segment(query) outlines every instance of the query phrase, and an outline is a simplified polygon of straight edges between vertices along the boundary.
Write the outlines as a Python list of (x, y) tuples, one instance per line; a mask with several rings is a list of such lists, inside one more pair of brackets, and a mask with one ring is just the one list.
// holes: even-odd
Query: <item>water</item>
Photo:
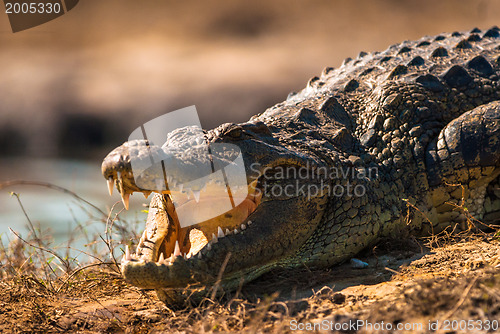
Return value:
[[(49, 235), (54, 240), (50, 247), (63, 247), (70, 243), (73, 248), (87, 251), (85, 234), (92, 236), (100, 235), (104, 236), (106, 230), (105, 223), (98, 221), (106, 217), (96, 209), (76, 199), (72, 196), (47, 187), (28, 185), (16, 185), (2, 188), (1, 184), (7, 181), (19, 180), (45, 182), (68, 189), (97, 207), (107, 215), (111, 207), (117, 202), (114, 212), (120, 211), (123, 207), (120, 201), (120, 197), (116, 189), (112, 197), (109, 196), (106, 183), (100, 172), (100, 161), (48, 160), (21, 158), (0, 160), (0, 208), (0, 231), (1, 239), (4, 245), (17, 237), (10, 232), (9, 228), (17, 232), (24, 238), (28, 237), (30, 226), (26, 214), (34, 225), (39, 226), (45, 235)], [(143, 226), (146, 216), (143, 205), (146, 201), (142, 195), (131, 196), (130, 209), (119, 216), (129, 223), (129, 229), (138, 232)], [(24, 214), (17, 198), (11, 192), (17, 193), (26, 213)], [(115, 234), (114, 238), (120, 237)]]

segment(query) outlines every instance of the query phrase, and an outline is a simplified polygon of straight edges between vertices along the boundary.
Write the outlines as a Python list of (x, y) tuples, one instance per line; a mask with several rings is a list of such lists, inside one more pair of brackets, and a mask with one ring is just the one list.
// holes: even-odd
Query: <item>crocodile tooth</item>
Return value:
[(212, 233), (212, 236), (211, 243), (217, 243), (218, 241), (217, 235), (216, 237), (214, 233)]
[(177, 182), (173, 176), (167, 176), (167, 181), (169, 189), (170, 188), (176, 187), (177, 183)]
[(226, 227), (225, 235), (231, 234), (230, 233), (230, 232)]
[(166, 261), (165, 260), (163, 252), (161, 252), (159, 257), (158, 262), (162, 263), (162, 262)]
[(184, 185), (182, 182), (179, 186), (179, 192), (182, 192), (183, 190)]
[(177, 239), (176, 241), (174, 251), (174, 257), (182, 255), (181, 254), (180, 247)]
[(169, 263), (170, 265), (174, 262), (175, 258), (174, 253), (172, 253), (169, 259)]
[(201, 259), (202, 257), (202, 253), (200, 252), (202, 251), (198, 252), (198, 259)]
[(194, 198), (196, 201), (198, 203), (200, 199), (200, 190), (191, 190), (193, 194)]
[(223, 238), (225, 235), (220, 226), (218, 226), (218, 238)]
[(235, 228), (233, 232), (234, 234), (238, 234), (239, 232), (237, 228)]
[(130, 193), (122, 193), (124, 192), (121, 193), (122, 201), (126, 210), (130, 209), (129, 208), (129, 203)]
[(143, 194), (146, 199), (148, 198), (151, 193), (151, 191), (144, 191)]
[(252, 221), (250, 220), (248, 220), (247, 225), (251, 225), (252, 223)]
[(112, 176), (110, 176), (107, 181), (108, 188), (110, 196), (113, 194), (114, 184), (114, 180)]
[(210, 243), (209, 242), (206, 246), (207, 250), (211, 250), (211, 248), (212, 248)]
[(117, 172), (117, 187), (120, 193), (123, 193), (124, 192), (123, 183), (121, 177), (121, 172)]
[(242, 223), (241, 226), (241, 230), (245, 230), (246, 229), (246, 225)]
[(130, 249), (129, 245), (127, 245), (125, 251), (125, 260), (129, 261), (132, 260), (131, 254), (130, 253)]
[(185, 259), (183, 260), (187, 260), (187, 254), (181, 254), (181, 256)]

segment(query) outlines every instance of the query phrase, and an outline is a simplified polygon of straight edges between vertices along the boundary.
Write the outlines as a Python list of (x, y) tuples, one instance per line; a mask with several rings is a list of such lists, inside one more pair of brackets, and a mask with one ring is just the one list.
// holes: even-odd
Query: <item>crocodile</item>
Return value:
[[(112, 192), (116, 185), (127, 208), (130, 193), (141, 192), (147, 197), (153, 192), (145, 230), (133, 254), (127, 246), (121, 265), (123, 276), (128, 283), (143, 289), (154, 289), (161, 300), (169, 304), (181, 302), (193, 291), (205, 293), (216, 284), (228, 292), (274, 268), (327, 268), (345, 261), (385, 237), (393, 237), (406, 230), (420, 236), (448, 229), (464, 229), (472, 220), (492, 224), (500, 221), (500, 28), (447, 33), (393, 45), (383, 52), (361, 53), (355, 58), (348, 58), (337, 68), (326, 67), (321, 74), (310, 79), (303, 91), (290, 93), (286, 100), (239, 124), (227, 123), (202, 133), (208, 147), (218, 144), (238, 147), (244, 162), (249, 195), (226, 213), (186, 227), (180, 225), (177, 215), (180, 205), (172, 202), (173, 186), (189, 181), (197, 163), (204, 159), (187, 133), (193, 130), (188, 127), (174, 130), (162, 147), (146, 139), (130, 140), (112, 151), (103, 161), (102, 172)], [(165, 178), (157, 168), (145, 169), (140, 176), (145, 181), (139, 184), (133, 174), (131, 163), (132, 159), (160, 161), (166, 155), (173, 161), (165, 189), (142, 185), (156, 178)], [(227, 190), (223, 184), (180, 190), (187, 197), (182, 205), (193, 205), (203, 194), (216, 207)], [(227, 154), (213, 154), (213, 160), (229, 167), (236, 153), (229, 149)]]

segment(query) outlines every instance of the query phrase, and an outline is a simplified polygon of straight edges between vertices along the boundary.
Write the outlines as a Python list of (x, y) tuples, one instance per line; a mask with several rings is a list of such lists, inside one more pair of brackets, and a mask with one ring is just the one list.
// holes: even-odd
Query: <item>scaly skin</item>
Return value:
[[(243, 155), (249, 184), (254, 184), (263, 195), (261, 199), (250, 201), (249, 216), (218, 221), (197, 226), (209, 242), (216, 225), (238, 231), (207, 245), (202, 241), (199, 254), (188, 259), (173, 255), (172, 262), (159, 260), (160, 253), (167, 259), (174, 252), (175, 240), (180, 240), (182, 252), (189, 252), (188, 230), (181, 230), (175, 222), (169, 196), (157, 194), (152, 199), (146, 230), (137, 248), (137, 257), (126, 256), (121, 268), (126, 280), (137, 287), (156, 289), (160, 298), (169, 304), (184, 299), (186, 287), (210, 286), (224, 267), (221, 283), (224, 289), (235, 289), (243, 280), (248, 281), (275, 267), (328, 267), (348, 259), (382, 237), (392, 235), (407, 227), (419, 234), (439, 231), (455, 224), (463, 225), (466, 219), (464, 212), (453, 206), (463, 204), (474, 217), (489, 222), (498, 221), (500, 209), (499, 177), (500, 171), (500, 35), (497, 27), (486, 31), (446, 34), (394, 45), (382, 53), (361, 54), (355, 59), (346, 59), (340, 69), (326, 68), (320, 76), (312, 78), (302, 92), (290, 94), (287, 100), (240, 124), (224, 124), (205, 133), (208, 144), (227, 143), (238, 145)], [(157, 158), (166, 152), (183, 152), (172, 154), (179, 167), (169, 171), (181, 183), (189, 178), (191, 160), (197, 159), (180, 136), (160, 148), (144, 141), (129, 142), (114, 150), (103, 162), (103, 175), (117, 185), (122, 194), (149, 190), (136, 186), (129, 161), (144, 154), (148, 145)], [(292, 195), (274, 194), (268, 190), (275, 183), (293, 190)], [(309, 198), (299, 191), (303, 185), (322, 190)], [(308, 170), (305, 176), (293, 177), (290, 170)], [(327, 177), (314, 177), (314, 172), (328, 171)], [(152, 170), (144, 174), (152, 179), (160, 174)], [(289, 171), (287, 175), (276, 173), (280, 167)], [(243, 222), (245, 229), (238, 228)]]

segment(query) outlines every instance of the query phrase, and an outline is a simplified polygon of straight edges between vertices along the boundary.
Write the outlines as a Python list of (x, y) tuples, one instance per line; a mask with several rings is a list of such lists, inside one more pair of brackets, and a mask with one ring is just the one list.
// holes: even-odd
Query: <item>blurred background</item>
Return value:
[[(68, 188), (105, 210), (119, 199), (117, 194), (110, 198), (100, 171), (100, 162), (109, 151), (124, 142), (132, 131), (143, 123), (163, 114), (187, 106), (196, 105), (203, 127), (211, 128), (225, 122), (241, 122), (286, 98), (288, 92), (302, 89), (309, 78), (320, 73), (325, 66), (338, 67), (345, 57), (354, 57), (361, 51), (380, 51), (395, 43), (445, 32), (487, 28), (500, 24), (500, 2), (496, 0), (411, 1), (393, 0), (336, 1), (260, 0), (246, 2), (229, 0), (214, 1), (120, 0), (90, 1), (82, 0), (72, 11), (50, 22), (22, 32), (12, 33), (7, 16), (2, 10), (0, 20), (0, 182), (18, 179), (44, 181)], [(60, 240), (88, 215), (68, 196), (47, 188), (23, 186), (0, 188), (0, 235), (8, 237), (8, 226), (26, 232), (26, 219), (15, 196), (10, 195), (11, 190), (18, 193), (29, 217), (44, 228), (50, 228), (56, 239)], [(129, 213), (142, 222), (146, 216), (137, 211), (144, 199), (136, 195)]]

